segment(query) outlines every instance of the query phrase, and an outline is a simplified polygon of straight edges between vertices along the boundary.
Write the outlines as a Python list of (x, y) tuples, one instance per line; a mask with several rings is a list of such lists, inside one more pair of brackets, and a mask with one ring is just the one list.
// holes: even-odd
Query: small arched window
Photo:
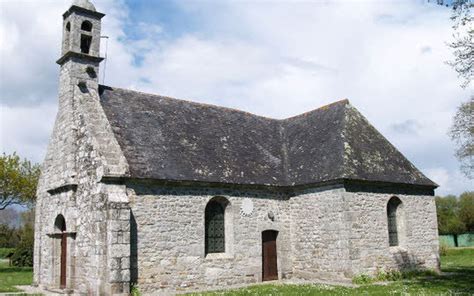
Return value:
[(388, 225), (389, 245), (392, 246), (398, 246), (399, 244), (399, 225), (401, 221), (400, 220), (400, 206), (402, 203), (400, 199), (396, 197), (392, 197), (389, 201), (387, 205), (387, 219)]
[(66, 231), (66, 224), (64, 216), (61, 214), (59, 214), (56, 218), (54, 223), (55, 229), (55, 230), (59, 232), (63, 232)]
[(226, 205), (218, 200), (211, 200), (207, 205), (205, 211), (205, 250), (206, 254), (213, 253), (221, 253), (225, 252), (225, 223), (224, 219), (225, 215), (225, 207)]
[(68, 21), (65, 27), (63, 47), (63, 53), (67, 52), (70, 48), (69, 49), (70, 43), (70, 35), (71, 25)]
[(91, 22), (86, 20), (87, 21), (83, 21), (81, 25), (81, 30), (89, 32), (93, 31), (92, 30), (92, 24)]

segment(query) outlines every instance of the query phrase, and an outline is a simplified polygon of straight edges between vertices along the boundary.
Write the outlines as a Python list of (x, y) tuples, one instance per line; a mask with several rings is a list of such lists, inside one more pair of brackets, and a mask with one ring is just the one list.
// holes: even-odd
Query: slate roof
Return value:
[(340, 179), (398, 183), (438, 187), (417, 169), (366, 120), (346, 99), (298, 116), (282, 120), (266, 118), (238, 110), (181, 100), (123, 89), (100, 86), (101, 104), (127, 160), (132, 178), (156, 179), (160, 180), (212, 182), (234, 184), (249, 184), (285, 186), (317, 184)]

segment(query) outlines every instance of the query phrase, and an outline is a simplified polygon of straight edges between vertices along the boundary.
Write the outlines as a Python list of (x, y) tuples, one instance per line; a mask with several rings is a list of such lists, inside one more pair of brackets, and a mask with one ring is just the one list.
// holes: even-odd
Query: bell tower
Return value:
[(73, 4), (63, 15), (63, 36), (61, 52), (61, 57), (57, 62), (61, 67), (61, 77), (64, 68), (68, 69), (68, 74), (72, 78), (76, 78), (84, 81), (91, 81), (98, 82), (99, 63), (104, 59), (100, 57), (100, 45), (101, 19), (106, 15), (96, 11), (94, 5), (87, 0), (74, 0)]
[(81, 117), (83, 112), (80, 108), (85, 108), (85, 103), (91, 100), (98, 100), (99, 78), (99, 64), (103, 59), (100, 55), (101, 20), (106, 14), (97, 12), (93, 4), (86, 0), (74, 0), (71, 6), (63, 15), (63, 38), (61, 46), (61, 56), (57, 62), (60, 66), (58, 98), (58, 112), (55, 125), (55, 130), (51, 141), (53, 146), (58, 147), (54, 153), (48, 154), (46, 160), (51, 161), (50, 167), (54, 167), (55, 171), (63, 173), (59, 175), (53, 175), (58, 178), (52, 182), (58, 186), (68, 185), (76, 185), (79, 171), (77, 161), (79, 148)]

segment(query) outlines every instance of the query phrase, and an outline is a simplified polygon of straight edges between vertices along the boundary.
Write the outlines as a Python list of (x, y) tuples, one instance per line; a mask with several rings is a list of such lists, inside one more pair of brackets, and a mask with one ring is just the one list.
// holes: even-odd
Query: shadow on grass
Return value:
[(33, 268), (31, 267), (17, 267), (11, 266), (13, 267), (0, 267), (0, 273), (4, 273), (19, 272), (32, 272), (33, 270)]
[(441, 275), (430, 277), (418, 277), (413, 280), (404, 282), (403, 285), (411, 290), (428, 291), (432, 294), (437, 295), (446, 293), (450, 295), (473, 295), (474, 287), (474, 268), (465, 267), (463, 268), (443, 268)]

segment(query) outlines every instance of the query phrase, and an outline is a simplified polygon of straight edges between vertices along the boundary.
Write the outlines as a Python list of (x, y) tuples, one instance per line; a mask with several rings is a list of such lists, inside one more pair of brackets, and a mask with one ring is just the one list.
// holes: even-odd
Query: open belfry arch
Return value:
[(412, 268), (437, 269), (439, 264), (436, 213), (433, 194), (437, 185), (427, 178), (391, 144), (345, 99), (295, 117), (279, 120), (259, 116), (237, 110), (100, 85), (99, 80), (101, 22), (104, 16), (88, 0), (75, 0), (63, 15), (61, 55), (58, 60), (59, 72), (58, 112), (44, 162), (38, 188), (35, 227), (34, 283), (47, 291), (93, 295), (128, 295), (132, 286), (137, 286), (144, 295), (208, 289), (290, 278), (312, 280), (324, 279), (346, 281), (359, 273), (373, 274), (380, 270)]

